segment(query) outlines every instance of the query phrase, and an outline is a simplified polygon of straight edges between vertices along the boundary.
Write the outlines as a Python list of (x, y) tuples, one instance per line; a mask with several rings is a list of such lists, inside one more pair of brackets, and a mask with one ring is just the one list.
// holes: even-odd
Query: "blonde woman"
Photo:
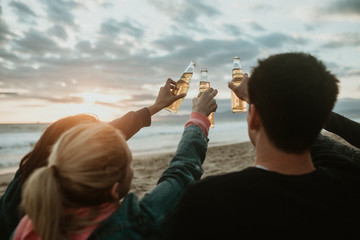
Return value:
[(112, 125), (100, 123), (89, 123), (77, 125), (63, 134), (55, 144), (48, 159), (48, 166), (40, 168), (33, 173), (24, 185), (22, 205), (27, 215), (22, 219), (15, 232), (13, 239), (40, 239), (44, 240), (55, 239), (151, 239), (168, 238), (171, 227), (173, 214), (187, 185), (199, 179), (203, 172), (201, 167), (207, 148), (207, 135), (210, 125), (207, 116), (218, 108), (214, 99), (217, 90), (209, 89), (197, 100), (193, 104), (193, 111), (187, 124), (177, 150), (169, 165), (160, 178), (156, 187), (141, 199), (129, 191), (133, 173), (131, 166), (132, 157), (123, 134)]
[[(6, 190), (4, 194), (0, 199), (0, 239), (8, 239), (24, 215), (19, 206), (22, 199), (21, 194), (21, 190), (24, 183), (36, 169), (46, 166), (48, 162), (48, 158), (52, 147), (62, 134), (71, 128), (82, 123), (100, 122), (95, 116), (86, 114), (77, 114), (79, 115), (69, 116), (56, 121), (46, 128), (44, 132), (32, 150), (23, 157), (18, 170)], [(137, 111), (133, 111), (129, 112), (123, 116), (112, 121), (109, 124), (119, 129), (127, 140), (137, 133), (140, 129), (151, 125), (151, 116), (180, 98), (184, 97), (185, 94), (174, 96), (172, 92), (176, 85), (175, 81), (168, 79), (166, 83), (160, 90), (155, 103), (147, 107), (142, 108)]]

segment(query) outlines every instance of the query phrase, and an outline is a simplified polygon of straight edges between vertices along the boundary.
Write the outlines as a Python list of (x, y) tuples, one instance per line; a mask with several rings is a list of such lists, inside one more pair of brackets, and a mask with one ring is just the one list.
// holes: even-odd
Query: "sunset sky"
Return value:
[[(277, 0), (268, 1), (222, 0), (207, 1), (189, 0), (119, 0), (115, 1), (99, 0), (2, 0), (0, 12), (0, 123), (21, 122), (51, 122), (61, 117), (84, 112), (96, 113), (101, 120), (108, 121), (130, 110), (135, 110), (154, 102), (159, 89), (169, 77), (177, 80), (190, 61), (197, 61), (197, 66), (187, 98), (193, 98), (197, 94), (200, 69), (206, 67), (209, 73), (209, 79), (214, 87), (220, 90), (217, 99), (229, 99), (231, 94), (226, 85), (231, 78), (232, 57), (239, 55), (244, 72), (248, 72), (256, 65), (257, 59), (265, 58), (272, 54), (291, 51), (301, 51), (312, 54), (322, 60), (326, 65), (341, 81), (339, 98), (360, 98), (360, 0), (325, 0), (319, 1), (307, 0), (299, 1)], [(163, 110), (162, 114), (171, 114)]]

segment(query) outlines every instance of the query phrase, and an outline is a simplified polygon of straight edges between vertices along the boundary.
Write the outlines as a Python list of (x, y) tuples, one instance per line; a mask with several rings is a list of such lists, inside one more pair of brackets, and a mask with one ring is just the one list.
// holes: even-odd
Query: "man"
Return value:
[(228, 84), (239, 97), (249, 100), (249, 111), (247, 117), (249, 138), (256, 148), (255, 166), (239, 171), (217, 176), (208, 177), (193, 185), (186, 191), (179, 208), (175, 238), (182, 239), (203, 239), (214, 238), (221, 239), (246, 238), (255, 239), (261, 236), (285, 237), (291, 239), (304, 235), (333, 236), (340, 233), (343, 238), (348, 235), (354, 237), (352, 231), (358, 235), (360, 193), (360, 165), (344, 156), (323, 146), (316, 139), (325, 123), (335, 103), (338, 92), (338, 81), (335, 76), (328, 72), (323, 64), (311, 55), (300, 53), (286, 53), (271, 56), (260, 62), (254, 70), (248, 83), (248, 90)]

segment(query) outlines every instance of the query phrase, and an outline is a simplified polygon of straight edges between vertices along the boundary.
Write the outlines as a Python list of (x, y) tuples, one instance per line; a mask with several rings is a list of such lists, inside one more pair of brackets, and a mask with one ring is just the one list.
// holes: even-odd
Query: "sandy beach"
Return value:
[[(219, 146), (209, 147), (203, 167), (204, 169), (204, 176), (218, 174), (242, 169), (253, 164), (255, 151), (250, 142), (244, 142), (235, 144)], [(142, 196), (156, 185), (157, 181), (162, 173), (168, 165), (174, 153), (167, 153), (163, 154), (154, 154), (149, 156), (137, 157), (133, 159), (134, 178), (133, 179), (131, 191), (136, 193), (138, 196)], [(0, 175), (0, 196), (3, 194), (7, 186), (14, 176), (14, 173), (8, 173)]]
[[(215, 175), (234, 171), (238, 171), (254, 164), (255, 153), (255, 149), (250, 142), (239, 143), (226, 145), (209, 147), (207, 152), (206, 159), (203, 165), (204, 171), (203, 177), (210, 175)], [(150, 190), (156, 185), (157, 181), (162, 173), (168, 165), (174, 153), (167, 153), (163, 154), (155, 154), (141, 157), (137, 157), (133, 159), (134, 178), (132, 184), (131, 191), (135, 193), (140, 197)], [(10, 181), (12, 180), (14, 173), (0, 174), (0, 196), (2, 195)], [(327, 132), (322, 133), (348, 145), (345, 140), (334, 134)]]
[[(255, 150), (250, 142), (249, 142), (209, 147), (207, 152), (205, 161), (203, 165), (204, 171), (203, 177), (210, 175), (220, 174), (237, 170), (240, 170), (254, 164)], [(174, 153), (155, 155), (147, 157), (140, 157), (133, 160), (134, 176), (132, 184), (132, 191), (139, 196), (142, 196), (156, 185), (157, 181), (162, 173), (168, 165)]]

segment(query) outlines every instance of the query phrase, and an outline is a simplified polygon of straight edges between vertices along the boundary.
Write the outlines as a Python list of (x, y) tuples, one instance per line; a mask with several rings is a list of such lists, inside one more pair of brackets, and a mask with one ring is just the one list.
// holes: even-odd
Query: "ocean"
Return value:
[[(31, 150), (43, 132), (49, 124), (38, 123), (40, 124), (0, 124), (0, 174), (2, 173), (14, 171), (18, 165), (22, 157)], [(174, 152), (181, 137), (184, 128), (185, 120), (183, 123), (167, 121), (154, 121), (150, 127), (143, 128), (128, 141), (128, 145), (132, 152), (134, 157), (150, 154), (170, 152)], [(247, 123), (243, 120), (239, 121), (221, 122), (215, 123), (215, 128), (211, 129), (209, 135), (209, 146), (249, 141), (247, 133)]]
[[(178, 143), (189, 115), (188, 114), (178, 115), (165, 115), (165, 117), (153, 117), (153, 121), (151, 126), (142, 129), (127, 142), (132, 152), (134, 157), (157, 153), (171, 152), (175, 152)], [(40, 123), (38, 124), (0, 124), (0, 174), (15, 171), (22, 157), (29, 152), (40, 137), (43, 132), (49, 124)], [(244, 142), (249, 141), (247, 130), (246, 113), (237, 114), (233, 114), (229, 111), (225, 112), (215, 112), (215, 127), (209, 131), (209, 146), (212, 146)], [(360, 122), (360, 99), (340, 99), (336, 105), (334, 111), (347, 117), (355, 121)], [(192, 105), (184, 101), (186, 105)], [(220, 100), (218, 104), (222, 104)]]

